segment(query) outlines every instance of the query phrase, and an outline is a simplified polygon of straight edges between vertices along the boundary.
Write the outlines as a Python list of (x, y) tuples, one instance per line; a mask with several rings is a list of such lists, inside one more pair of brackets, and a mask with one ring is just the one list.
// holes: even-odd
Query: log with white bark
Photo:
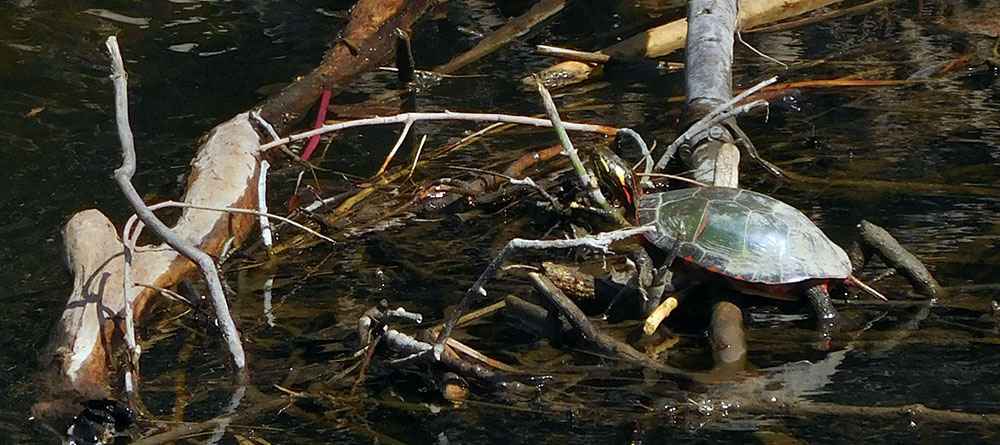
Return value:
[[(82, 211), (73, 216), (64, 229), (66, 257), (74, 282), (64, 312), (55, 327), (42, 361), (52, 362), (47, 369), (47, 393), (41, 395), (33, 411), (39, 414), (54, 414), (77, 409), (73, 401), (116, 396), (121, 384), (114, 380), (123, 361), (119, 359), (124, 309), (123, 245), (114, 224), (97, 209)], [(320, 66), (259, 106), (262, 115), (282, 132), (303, 114), (323, 89), (340, 87), (392, 55), (394, 39), (386, 39), (396, 27), (407, 29), (417, 20), (432, 2), (428, 0), (361, 0), (354, 6), (349, 23)], [(192, 163), (184, 199), (185, 203), (214, 208), (256, 209), (261, 148), (259, 135), (246, 112), (214, 128), (205, 139)], [(186, 208), (171, 230), (209, 255), (218, 256), (230, 239), (236, 247), (247, 237), (256, 222), (253, 214), (233, 214), (210, 210)], [(197, 271), (196, 264), (163, 244), (139, 247), (132, 258), (131, 275), (133, 283), (168, 288)], [(157, 293), (145, 288), (133, 296), (132, 313), (141, 318), (155, 298)], [(232, 350), (237, 368), (243, 366), (240, 354)], [(138, 156), (142, 157), (141, 140)]]
[[(47, 412), (51, 402), (63, 398), (97, 398), (113, 396), (115, 384), (111, 380), (116, 362), (110, 358), (117, 353), (112, 345), (120, 343), (121, 330), (117, 327), (124, 307), (122, 242), (118, 231), (107, 217), (95, 208), (76, 213), (64, 227), (66, 259), (73, 277), (73, 287), (63, 313), (54, 330), (49, 349), (56, 381), (49, 385), (53, 398), (36, 405), (36, 411)], [(184, 202), (205, 206), (255, 209), (257, 204), (256, 184), (259, 172), (259, 138), (245, 113), (215, 127), (201, 146), (192, 162)], [(215, 211), (185, 209), (171, 230), (210, 255), (217, 256), (231, 237), (237, 245), (245, 239), (254, 226), (254, 216), (249, 214), (232, 215)], [(138, 247), (132, 262), (133, 282), (166, 288), (197, 272), (195, 264), (164, 244)], [(139, 292), (132, 305), (134, 314), (142, 314), (154, 300), (155, 292), (146, 288)]]
[[(688, 8), (688, 18), (689, 24), (685, 56), (686, 113), (689, 120), (697, 120), (712, 113), (716, 108), (729, 102), (732, 97), (732, 60), (734, 37), (737, 21), (737, 0), (690, 0)], [(741, 371), (745, 366), (747, 348), (741, 309), (729, 301), (721, 300), (713, 306), (709, 333), (716, 373), (732, 373)], [(720, 139), (712, 136), (711, 131), (707, 128), (692, 138), (697, 141), (690, 157), (685, 159), (695, 172), (695, 179), (724, 187), (738, 187), (739, 150), (730, 142), (732, 134)]]

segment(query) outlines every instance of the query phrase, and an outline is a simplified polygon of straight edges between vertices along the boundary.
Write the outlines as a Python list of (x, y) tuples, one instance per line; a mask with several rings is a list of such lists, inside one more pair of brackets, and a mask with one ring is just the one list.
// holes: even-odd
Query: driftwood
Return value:
[[(245, 368), (245, 354), (229, 310), (218, 274), (214, 259), (195, 246), (193, 242), (169, 229), (144, 202), (132, 183), (136, 168), (136, 156), (134, 139), (129, 122), (127, 91), (127, 75), (116, 36), (111, 36), (105, 41), (112, 60), (112, 78), (114, 82), (117, 126), (122, 150), (122, 164), (114, 173), (115, 179), (138, 219), (175, 251), (197, 264), (208, 284), (212, 303), (215, 308), (217, 320), (236, 367), (242, 372)], [(125, 301), (123, 305), (125, 328), (125, 343), (129, 350), (129, 361), (133, 369), (137, 367), (140, 352), (136, 342), (132, 307), (134, 283), (131, 276), (131, 268), (135, 246), (141, 228), (137, 228), (133, 235), (133, 220), (129, 220), (123, 232), (124, 249), (123, 290)], [(125, 390), (132, 393), (135, 376), (126, 374)], [(252, 143), (245, 146), (258, 151), (249, 152), (253, 161), (257, 161), (259, 146)], [(252, 162), (248, 166), (252, 176), (259, 176), (258, 162)], [(215, 174), (225, 174), (229, 168), (216, 169)]]
[(872, 223), (863, 220), (858, 226), (859, 233), (862, 243), (858, 248), (863, 258), (852, 258), (853, 264), (861, 265), (865, 264), (868, 257), (874, 253), (878, 254), (888, 266), (900, 272), (919, 293), (929, 298), (945, 297), (947, 293), (926, 268), (923, 263), (898, 242), (895, 238), (884, 229)]
[[(110, 363), (116, 343), (116, 318), (123, 309), (122, 242), (112, 222), (98, 210), (92, 209), (75, 214), (63, 230), (68, 265), (74, 278), (74, 286), (62, 316), (56, 326), (50, 347), (58, 378), (52, 388), (57, 393), (76, 393), (89, 398), (113, 395), (110, 373), (114, 363)], [(256, 184), (258, 172), (259, 137), (250, 124), (248, 114), (242, 114), (213, 129), (193, 160), (184, 201), (188, 203), (221, 207), (254, 208), (256, 204)], [(252, 215), (230, 215), (213, 211), (186, 209), (171, 229), (210, 255), (218, 255), (228, 239), (235, 238), (237, 245), (247, 236), (254, 223)], [(195, 272), (196, 265), (165, 245), (138, 247), (133, 259), (132, 274), (134, 282), (166, 288)], [(146, 288), (137, 293), (131, 307), (135, 314), (142, 314), (154, 300), (156, 292)]]
[[(639, 57), (655, 58), (667, 55), (685, 47), (688, 24), (687, 19), (680, 19), (649, 30), (601, 50), (599, 52), (614, 57), (630, 58)], [(739, 8), (739, 21), (742, 29), (746, 29), (799, 15), (843, 0), (747, 0), (741, 2)], [(580, 82), (600, 73), (600, 65), (576, 61), (566, 61), (543, 70), (536, 74), (549, 88), (556, 88)], [(534, 81), (530, 76), (523, 80), (526, 86), (532, 86)]]
[[(49, 393), (42, 396), (34, 411), (40, 414), (54, 414), (66, 410), (75, 410), (74, 401), (114, 396), (117, 385), (112, 378), (120, 361), (116, 358), (122, 337), (118, 324), (125, 309), (122, 242), (112, 222), (97, 209), (80, 211), (70, 219), (63, 231), (68, 266), (75, 280), (65, 309), (55, 328), (43, 361), (52, 360)], [(282, 132), (299, 119), (323, 90), (345, 85), (348, 80), (391, 56), (395, 40), (387, 37), (397, 28), (407, 29), (431, 4), (430, 0), (363, 0), (356, 5), (340, 42), (331, 49), (321, 66), (260, 106), (261, 116)], [(257, 188), (260, 171), (260, 137), (247, 112), (217, 126), (209, 132), (193, 159), (183, 202), (199, 206), (217, 208), (255, 209), (258, 204)], [(211, 210), (186, 208), (171, 229), (182, 239), (187, 240), (206, 254), (217, 257), (226, 245), (239, 246), (254, 226), (252, 214), (229, 214)], [(197, 270), (195, 264), (166, 245), (140, 246), (132, 257), (131, 276), (134, 283), (167, 289)], [(132, 296), (131, 313), (140, 318), (155, 299), (156, 291), (144, 287)], [(238, 353), (233, 353), (237, 368), (245, 365)], [(227, 338), (236, 334), (230, 321)]]

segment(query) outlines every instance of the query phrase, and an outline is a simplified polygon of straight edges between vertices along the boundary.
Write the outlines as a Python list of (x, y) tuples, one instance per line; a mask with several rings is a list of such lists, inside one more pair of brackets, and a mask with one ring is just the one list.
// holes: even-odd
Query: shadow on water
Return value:
[[(601, 359), (548, 343), (493, 316), (463, 330), (462, 338), (489, 354), (554, 377), (538, 394), (508, 394), (482, 387), (460, 410), (446, 407), (420, 372), (377, 364), (352, 396), (353, 378), (335, 379), (349, 365), (358, 317), (382, 297), (437, 322), (510, 237), (558, 237), (570, 231), (569, 221), (522, 202), (507, 208), (397, 221), (388, 228), (351, 237), (332, 249), (317, 245), (260, 268), (253, 248), (228, 269), (235, 314), (247, 340), (255, 387), (265, 394), (245, 397), (248, 406), (283, 394), (274, 385), (310, 395), (293, 404), (234, 421), (229, 432), (272, 442), (494, 443), (499, 442), (622, 443), (638, 438), (651, 442), (777, 441), (783, 434), (808, 442), (985, 440), (995, 432), (951, 425), (923, 425), (852, 418), (742, 416), (706, 423), (661, 409), (677, 394), (673, 384), (643, 372), (601, 365)], [(0, 179), (0, 300), (0, 388), (9, 402), (0, 407), (0, 435), (20, 443), (40, 440), (27, 418), (36, 392), (37, 357), (71, 287), (61, 259), (60, 225), (76, 210), (97, 206), (120, 222), (127, 210), (110, 176), (119, 159), (103, 40), (112, 33), (120, 37), (131, 77), (132, 122), (139, 148), (138, 188), (150, 201), (177, 196), (196, 140), (214, 124), (252, 106), (272, 87), (308, 70), (317, 61), (334, 31), (343, 25), (350, 2), (88, 2), (54, 5), (27, 0), (0, 6), (0, 156), (7, 172)], [(743, 87), (774, 73), (797, 80), (842, 77), (901, 79), (929, 71), (973, 50), (973, 63), (923, 82), (882, 88), (802, 89), (774, 102), (768, 115), (745, 116), (741, 122), (763, 155), (784, 168), (811, 176), (998, 187), (996, 172), (1000, 164), (1000, 84), (982, 60), (1000, 7), (979, 5), (980, 14), (945, 6), (975, 2), (929, 2), (921, 13), (908, 1), (895, 8), (777, 33), (745, 35), (749, 44), (791, 65), (787, 72), (743, 47), (736, 48), (735, 81)], [(934, 309), (901, 336), (917, 310), (845, 310), (850, 315), (879, 321), (850, 346), (832, 377), (810, 396), (813, 400), (851, 405), (903, 405), (912, 403), (976, 413), (1000, 413), (1000, 341), (984, 318), (998, 287), (982, 287)], [(836, 241), (847, 244), (857, 221), (864, 218), (884, 226), (928, 263), (944, 286), (987, 285), (1000, 281), (1000, 197), (802, 185), (774, 180), (752, 165), (743, 166), (743, 182), (801, 208)], [(552, 62), (532, 51), (540, 43), (595, 49), (681, 14), (680, 2), (577, 2), (521, 40), (465, 70), (485, 77), (449, 79), (420, 93), (418, 105), (422, 110), (459, 109), (531, 114), (541, 111), (535, 94), (520, 90), (517, 79)], [(224, 413), (232, 395), (219, 345), (206, 321), (185, 318), (149, 326), (143, 364), (145, 402), (157, 419), (201, 421)], [(632, 127), (662, 143), (670, 140), (681, 107), (665, 99), (683, 93), (682, 74), (617, 76), (558, 91), (557, 102), (567, 109), (563, 119)], [(456, 25), (491, 29), (532, 6), (530, 1), (458, 3), (451, 12), (433, 15), (414, 33), (417, 65), (431, 67), (472, 46), (476, 40), (456, 31)], [(319, 180), (331, 195), (357, 185), (347, 175), (366, 176), (377, 168), (399, 129), (375, 128), (338, 136), (319, 163)], [(810, 333), (800, 325), (761, 323), (750, 330), (750, 360), (764, 369), (827, 356), (808, 347)], [(518, 155), (556, 142), (548, 131), (519, 129), (474, 143), (445, 159), (449, 165), (496, 169)], [(361, 101), (392, 87), (392, 74), (371, 72), (338, 101)], [(671, 362), (706, 364), (701, 332), (687, 332), (671, 355)], [(295, 183), (296, 167), (287, 165), (272, 176), (272, 208), (282, 208)], [(433, 147), (456, 141), (470, 126), (419, 124)], [(522, 279), (501, 279), (489, 286), (491, 297), (529, 292)], [(907, 291), (902, 279), (894, 278), (877, 285), (895, 296)], [(264, 313), (261, 288), (274, 275), (271, 312)], [(536, 265), (554, 256), (532, 254), (515, 259)], [(564, 252), (553, 257), (572, 263), (578, 256)], [(581, 147), (599, 138), (579, 136)], [(975, 18), (955, 22), (950, 13)]]

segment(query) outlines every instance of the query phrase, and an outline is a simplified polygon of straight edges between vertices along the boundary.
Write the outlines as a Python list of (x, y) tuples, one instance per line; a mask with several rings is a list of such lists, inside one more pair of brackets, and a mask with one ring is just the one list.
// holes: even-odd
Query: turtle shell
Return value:
[(739, 281), (769, 285), (791, 284), (809, 280), (845, 279), (851, 274), (852, 266), (845, 252), (828, 238), (812, 221), (797, 209), (769, 196), (743, 189), (723, 187), (696, 187), (641, 196), (637, 208), (638, 224), (655, 224), (657, 232), (645, 235), (650, 242), (666, 253), (676, 249), (676, 256), (692, 266)]

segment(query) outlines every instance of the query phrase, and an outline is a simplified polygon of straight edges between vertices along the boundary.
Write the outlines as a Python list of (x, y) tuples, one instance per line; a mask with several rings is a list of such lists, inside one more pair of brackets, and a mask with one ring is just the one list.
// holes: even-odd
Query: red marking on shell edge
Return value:
[(719, 273), (719, 269), (715, 267), (711, 266), (705, 268), (707, 270), (714, 273)]
[(747, 281), (746, 278), (741, 275), (737, 275), (732, 278), (742, 281)]
[(701, 221), (695, 236), (695, 240), (696, 239), (700, 238), (703, 232), (707, 226), (708, 218), (707, 216), (704, 216)]
[(689, 256), (684, 257), (684, 260), (689, 262), (693, 262), (694, 261), (693, 256), (689, 255)]

